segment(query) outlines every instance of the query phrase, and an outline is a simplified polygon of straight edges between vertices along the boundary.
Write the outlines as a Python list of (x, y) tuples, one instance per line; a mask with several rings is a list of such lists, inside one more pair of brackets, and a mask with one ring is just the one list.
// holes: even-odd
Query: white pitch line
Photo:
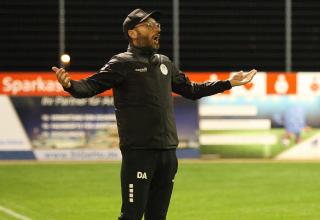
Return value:
[(1, 211), (7, 214), (20, 220), (33, 220), (29, 218), (13, 211), (14, 210), (11, 210), (0, 205), (0, 211)]

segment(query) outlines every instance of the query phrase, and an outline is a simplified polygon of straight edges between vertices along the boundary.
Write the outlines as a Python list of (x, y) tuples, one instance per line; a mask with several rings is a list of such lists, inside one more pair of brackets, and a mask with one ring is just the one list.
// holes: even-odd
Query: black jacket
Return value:
[(179, 94), (186, 98), (194, 100), (207, 96), (222, 92), (231, 88), (231, 85), (229, 81), (206, 82), (201, 84), (190, 82), (187, 76), (178, 70), (168, 57), (153, 52), (145, 49), (129, 46), (128, 51), (114, 56), (110, 61), (95, 74), (85, 79), (78, 81), (71, 81), (71, 87), (65, 90), (69, 92), (73, 97), (80, 98), (91, 97), (109, 89), (113, 88), (115, 110), (120, 141), (120, 149), (165, 149), (176, 148), (178, 144), (178, 140), (174, 116), (172, 92)]

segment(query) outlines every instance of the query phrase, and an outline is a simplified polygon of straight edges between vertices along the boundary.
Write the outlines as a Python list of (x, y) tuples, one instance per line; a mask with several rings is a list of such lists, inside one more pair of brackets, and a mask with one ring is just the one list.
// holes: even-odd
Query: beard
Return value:
[(156, 50), (160, 48), (159, 36), (157, 35), (152, 35), (154, 36), (148, 35), (144, 35), (138, 31), (137, 30), (138, 36), (138, 41), (137, 39), (138, 45), (139, 47), (143, 47), (152, 49), (156, 49)]

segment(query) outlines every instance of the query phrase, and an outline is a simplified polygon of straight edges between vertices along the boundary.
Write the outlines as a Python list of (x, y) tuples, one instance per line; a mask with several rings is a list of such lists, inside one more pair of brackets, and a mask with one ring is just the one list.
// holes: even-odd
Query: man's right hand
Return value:
[(54, 71), (59, 82), (64, 88), (70, 88), (71, 86), (71, 79), (68, 73), (68, 72), (65, 71), (65, 69), (61, 68), (60, 69), (54, 66), (53, 68), (52, 66), (52, 70)]

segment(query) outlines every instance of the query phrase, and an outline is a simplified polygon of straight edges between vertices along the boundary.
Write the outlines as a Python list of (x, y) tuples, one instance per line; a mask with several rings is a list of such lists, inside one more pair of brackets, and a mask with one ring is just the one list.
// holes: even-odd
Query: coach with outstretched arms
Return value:
[(123, 23), (124, 36), (130, 41), (127, 51), (116, 55), (96, 73), (88, 78), (77, 81), (72, 80), (67, 72), (63, 68), (51, 67), (65, 91), (77, 98), (85, 98), (94, 96), (109, 89), (113, 89), (115, 111), (122, 155), (121, 179), (122, 199), (122, 206), (119, 220), (141, 220), (144, 214), (145, 220), (164, 220), (166, 217), (178, 164), (176, 156), (176, 149), (178, 145), (178, 140), (174, 116), (172, 92), (189, 99), (195, 100), (205, 96), (213, 95), (250, 82), (257, 71), (244, 72), (240, 71), (230, 76), (229, 80), (200, 83), (192, 83), (183, 72), (179, 71), (168, 57), (157, 52), (160, 46), (160, 33), (159, 12), (155, 11), (148, 13), (140, 9), (135, 9), (126, 18)]

